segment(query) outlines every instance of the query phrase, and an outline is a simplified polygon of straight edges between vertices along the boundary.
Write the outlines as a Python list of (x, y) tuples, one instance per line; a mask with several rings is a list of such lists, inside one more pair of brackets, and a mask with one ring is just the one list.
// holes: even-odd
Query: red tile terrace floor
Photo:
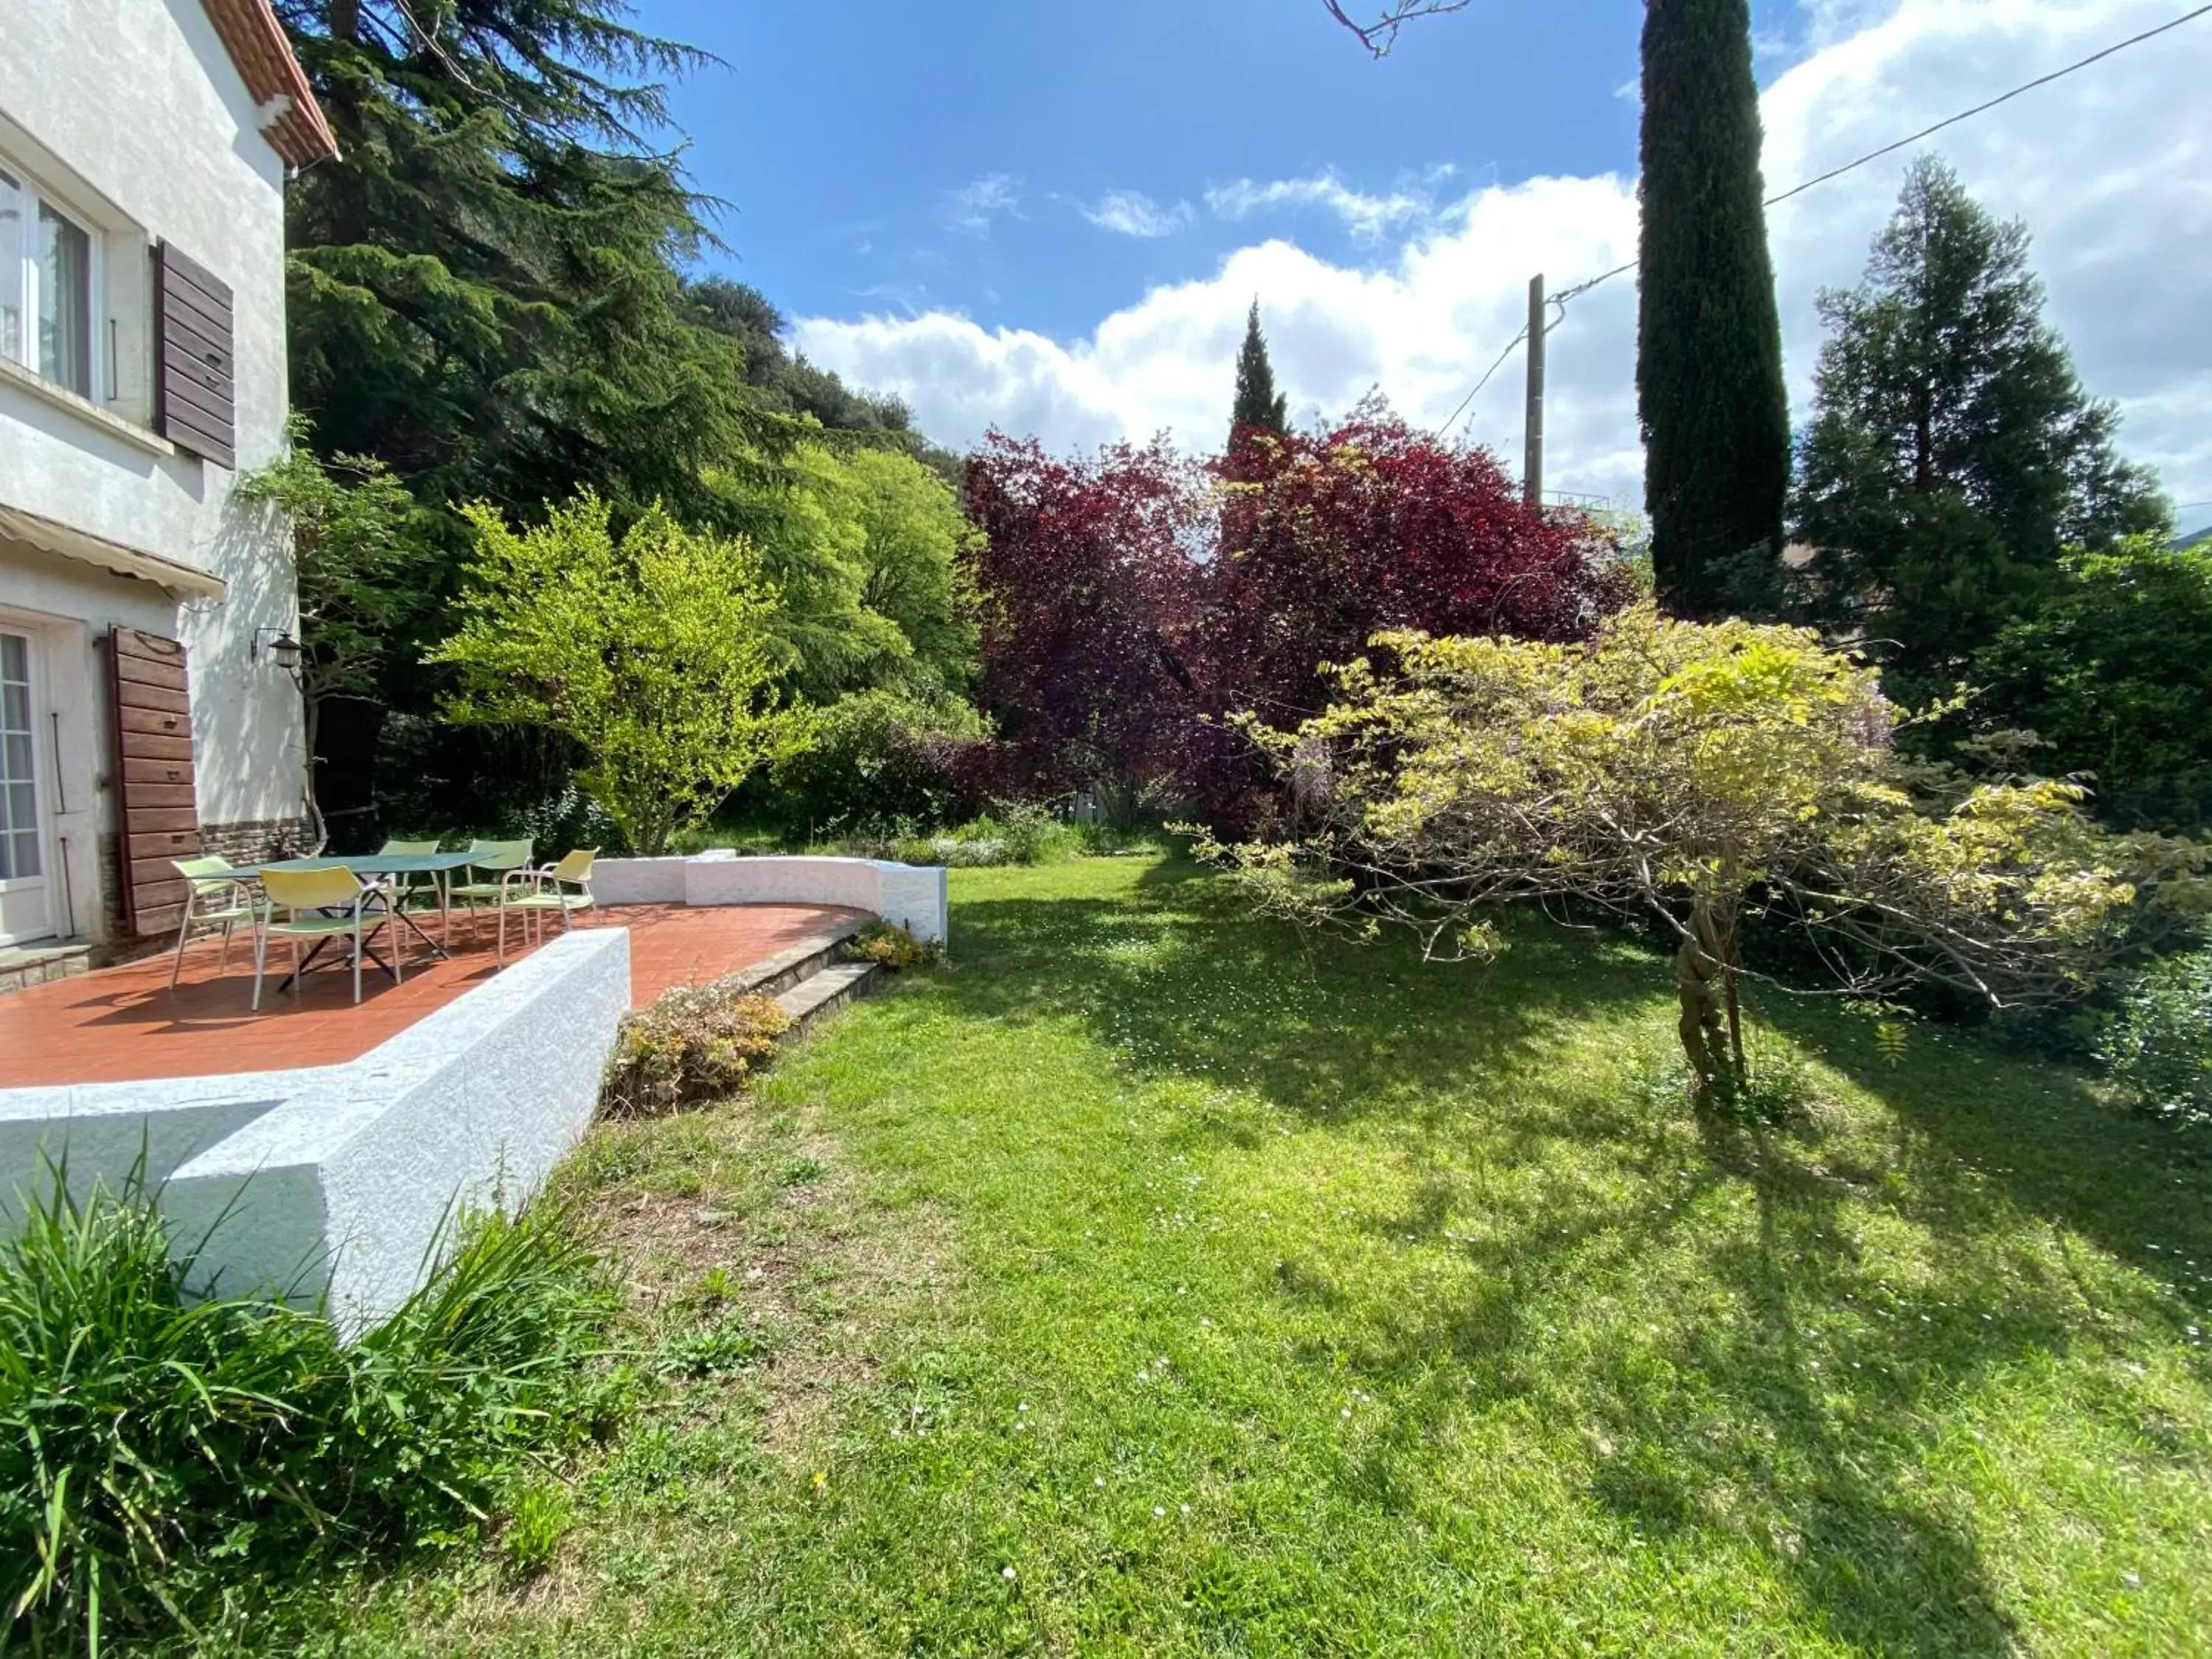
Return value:
[[(456, 917), (449, 960), (434, 960), (412, 935), (399, 986), (380, 969), (365, 969), (362, 1004), (352, 1005), (349, 970), (317, 964), (297, 996), (276, 990), (289, 964), (289, 941), (275, 942), (260, 1013), (251, 1012), (251, 941), (242, 932), (234, 936), (227, 969), (218, 976), (219, 935), (191, 945), (176, 991), (168, 990), (168, 954), (47, 983), (0, 997), (0, 1088), (136, 1080), (343, 1063), (357, 1057), (496, 973), (493, 925)], [(776, 955), (806, 938), (860, 918), (854, 911), (805, 905), (750, 905), (720, 908), (644, 905), (611, 908), (579, 919), (579, 925), (630, 928), (632, 1006), (642, 1006), (674, 985), (710, 980)], [(509, 931), (509, 961), (526, 953)], [(440, 937), (435, 917), (422, 917), (427, 933)], [(325, 960), (343, 960), (335, 945)]]

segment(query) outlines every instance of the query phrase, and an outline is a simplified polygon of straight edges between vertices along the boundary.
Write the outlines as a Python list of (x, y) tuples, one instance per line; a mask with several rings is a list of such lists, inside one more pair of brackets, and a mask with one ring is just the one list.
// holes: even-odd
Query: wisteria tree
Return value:
[(1670, 622), (1641, 605), (1607, 622), (1591, 642), (1559, 645), (1496, 638), (1382, 637), (1395, 668), (1350, 664), (1328, 711), (1285, 732), (1249, 717), (1243, 725), (1300, 799), (1308, 831), (1296, 842), (1229, 845), (1205, 838), (1200, 853), (1232, 872), (1261, 908), (1306, 923), (1413, 928), (1433, 957), (1479, 957), (1498, 948), (1493, 908), (1510, 902), (1602, 908), (1659, 921), (1676, 938), (1681, 1044), (1701, 1080), (1745, 1072), (1738, 993), (1745, 918), (1774, 915), (1811, 945), (1820, 988), (1868, 994), (1932, 981), (1997, 1006), (2051, 1001), (2078, 992), (2117, 946), (2140, 875), (2194, 867), (2185, 844), (2105, 836), (2078, 811), (2081, 790), (2050, 781), (1974, 787), (1931, 799), (1892, 748), (1899, 713), (1882, 697), (1875, 672), (1801, 629)]

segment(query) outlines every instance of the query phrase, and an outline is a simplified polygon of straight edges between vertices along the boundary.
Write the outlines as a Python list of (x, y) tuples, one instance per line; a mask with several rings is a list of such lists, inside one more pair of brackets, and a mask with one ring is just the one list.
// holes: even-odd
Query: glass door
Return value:
[(50, 937), (53, 932), (47, 875), (46, 835), (38, 772), (37, 710), (33, 693), (33, 640), (23, 634), (0, 630), (0, 947)]

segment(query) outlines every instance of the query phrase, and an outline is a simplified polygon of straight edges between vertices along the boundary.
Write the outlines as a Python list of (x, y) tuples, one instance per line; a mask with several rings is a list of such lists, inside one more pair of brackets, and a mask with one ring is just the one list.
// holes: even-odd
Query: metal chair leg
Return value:
[(225, 921), (218, 963), (218, 978), (227, 968), (228, 951), (235, 924), (234, 921)]
[(252, 1012), (258, 1012), (261, 998), (265, 965), (267, 935), (266, 931), (257, 925), (255, 931), (255, 949), (254, 953), (255, 974), (251, 1007)]
[(182, 960), (193, 917), (192, 901), (188, 897), (179, 927), (179, 936), (173, 956), (169, 988), (173, 992), (176, 987), (180, 971)]

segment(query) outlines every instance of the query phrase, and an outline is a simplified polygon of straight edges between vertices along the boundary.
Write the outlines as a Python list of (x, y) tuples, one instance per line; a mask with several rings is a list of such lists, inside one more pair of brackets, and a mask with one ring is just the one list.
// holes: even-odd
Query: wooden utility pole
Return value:
[(1526, 504), (1533, 510), (1540, 510), (1544, 501), (1543, 489), (1547, 361), (1547, 294), (1545, 276), (1540, 274), (1532, 278), (1529, 289), (1527, 365), (1526, 423), (1524, 451), (1524, 489)]

